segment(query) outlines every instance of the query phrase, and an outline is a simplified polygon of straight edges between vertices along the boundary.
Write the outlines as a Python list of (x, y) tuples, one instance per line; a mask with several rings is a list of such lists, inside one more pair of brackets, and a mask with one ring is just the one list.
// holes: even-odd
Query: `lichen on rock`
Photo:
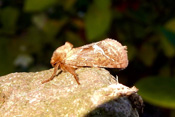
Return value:
[(97, 116), (107, 116), (109, 115), (119, 117), (135, 117), (139, 116), (136, 108), (132, 105), (132, 101), (128, 97), (133, 94), (137, 94), (138, 89), (135, 87), (129, 88), (117, 82), (113, 76), (106, 70), (102, 68), (80, 68), (76, 70), (77, 75), (78, 74), (81, 85), (78, 85), (75, 80), (71, 74), (67, 72), (63, 72), (59, 74), (51, 81), (44, 84), (40, 83), (51, 76), (53, 69), (43, 71), (39, 72), (23, 73), (12, 73), (5, 76), (0, 77), (0, 116), (6, 116), (10, 117), (15, 116), (43, 116), (41, 117), (50, 116), (66, 116), (70, 117)]

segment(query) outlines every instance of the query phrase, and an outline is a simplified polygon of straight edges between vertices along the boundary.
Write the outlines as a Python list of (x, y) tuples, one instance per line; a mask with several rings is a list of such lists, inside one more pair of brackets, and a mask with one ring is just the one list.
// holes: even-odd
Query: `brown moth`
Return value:
[(76, 75), (75, 71), (77, 68), (85, 66), (90, 67), (95, 67), (114, 68), (119, 68), (123, 69), (127, 67), (128, 63), (127, 51), (127, 47), (125, 46), (123, 46), (117, 41), (109, 38), (104, 40), (90, 44), (75, 48), (73, 48), (73, 46), (71, 43), (67, 42), (63, 46), (59, 47), (55, 50), (53, 54), (50, 62), (53, 67), (54, 67), (54, 71), (51, 77), (48, 79), (42, 82), (43, 83), (49, 82), (51, 80), (55, 77), (56, 73), (58, 68), (61, 68), (62, 71), (66, 71), (72, 74), (77, 82), (79, 84), (80, 84), (79, 81), (77, 74)]

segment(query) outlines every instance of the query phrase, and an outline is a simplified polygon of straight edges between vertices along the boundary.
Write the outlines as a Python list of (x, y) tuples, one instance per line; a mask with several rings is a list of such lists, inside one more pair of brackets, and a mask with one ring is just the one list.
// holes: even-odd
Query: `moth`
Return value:
[(107, 38), (107, 39), (97, 42), (82, 46), (81, 47), (73, 48), (73, 46), (71, 43), (67, 42), (63, 46), (59, 47), (54, 51), (50, 62), (53, 67), (54, 67), (54, 71), (51, 77), (48, 79), (44, 81), (42, 81), (42, 84), (51, 81), (56, 75), (58, 67), (59, 68), (63, 71), (71, 73), (74, 77), (77, 83), (80, 84), (79, 79), (75, 71), (77, 68), (82, 67), (93, 67), (112, 68), (118, 68), (122, 69), (126, 68), (128, 64), (127, 47), (125, 46), (123, 46), (117, 41), (116, 40)]

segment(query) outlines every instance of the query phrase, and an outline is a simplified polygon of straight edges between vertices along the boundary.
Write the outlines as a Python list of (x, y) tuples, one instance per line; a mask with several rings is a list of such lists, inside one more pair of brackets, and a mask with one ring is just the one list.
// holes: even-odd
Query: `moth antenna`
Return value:
[(54, 79), (55, 76), (59, 66), (59, 64), (57, 63), (54, 68), (54, 71), (52, 75), (49, 79), (46, 80), (41, 82), (43, 84), (50, 81)]

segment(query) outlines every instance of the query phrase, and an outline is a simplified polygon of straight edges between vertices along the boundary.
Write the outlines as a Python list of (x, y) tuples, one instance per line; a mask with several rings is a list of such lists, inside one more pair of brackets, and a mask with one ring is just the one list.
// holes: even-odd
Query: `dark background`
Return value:
[[(76, 47), (107, 38), (112, 38), (117, 40), (128, 47), (129, 65), (126, 69), (121, 71), (116, 69), (107, 69), (114, 75), (118, 75), (120, 82), (128, 86), (132, 86), (139, 83), (142, 79), (152, 77), (150, 76), (159, 77), (163, 77), (168, 79), (174, 79), (175, 75), (175, 1), (173, 0), (128, 0), (70, 0), (0, 0), (0, 76), (14, 72), (22, 72), (39, 71), (51, 68), (50, 59), (54, 50), (68, 41), (72, 43)], [(159, 104), (154, 103), (154, 99), (162, 97), (161, 90), (156, 92), (160, 93), (160, 97), (152, 98), (154, 93), (150, 89), (147, 96), (144, 92), (143, 84), (140, 89), (142, 96), (145, 100), (145, 108), (144, 113), (140, 116), (147, 117), (175, 117), (174, 106), (169, 108), (168, 103), (173, 103), (175, 106), (175, 100), (172, 100), (166, 104), (162, 104), (163, 97)], [(156, 87), (156, 82), (153, 88)]]

